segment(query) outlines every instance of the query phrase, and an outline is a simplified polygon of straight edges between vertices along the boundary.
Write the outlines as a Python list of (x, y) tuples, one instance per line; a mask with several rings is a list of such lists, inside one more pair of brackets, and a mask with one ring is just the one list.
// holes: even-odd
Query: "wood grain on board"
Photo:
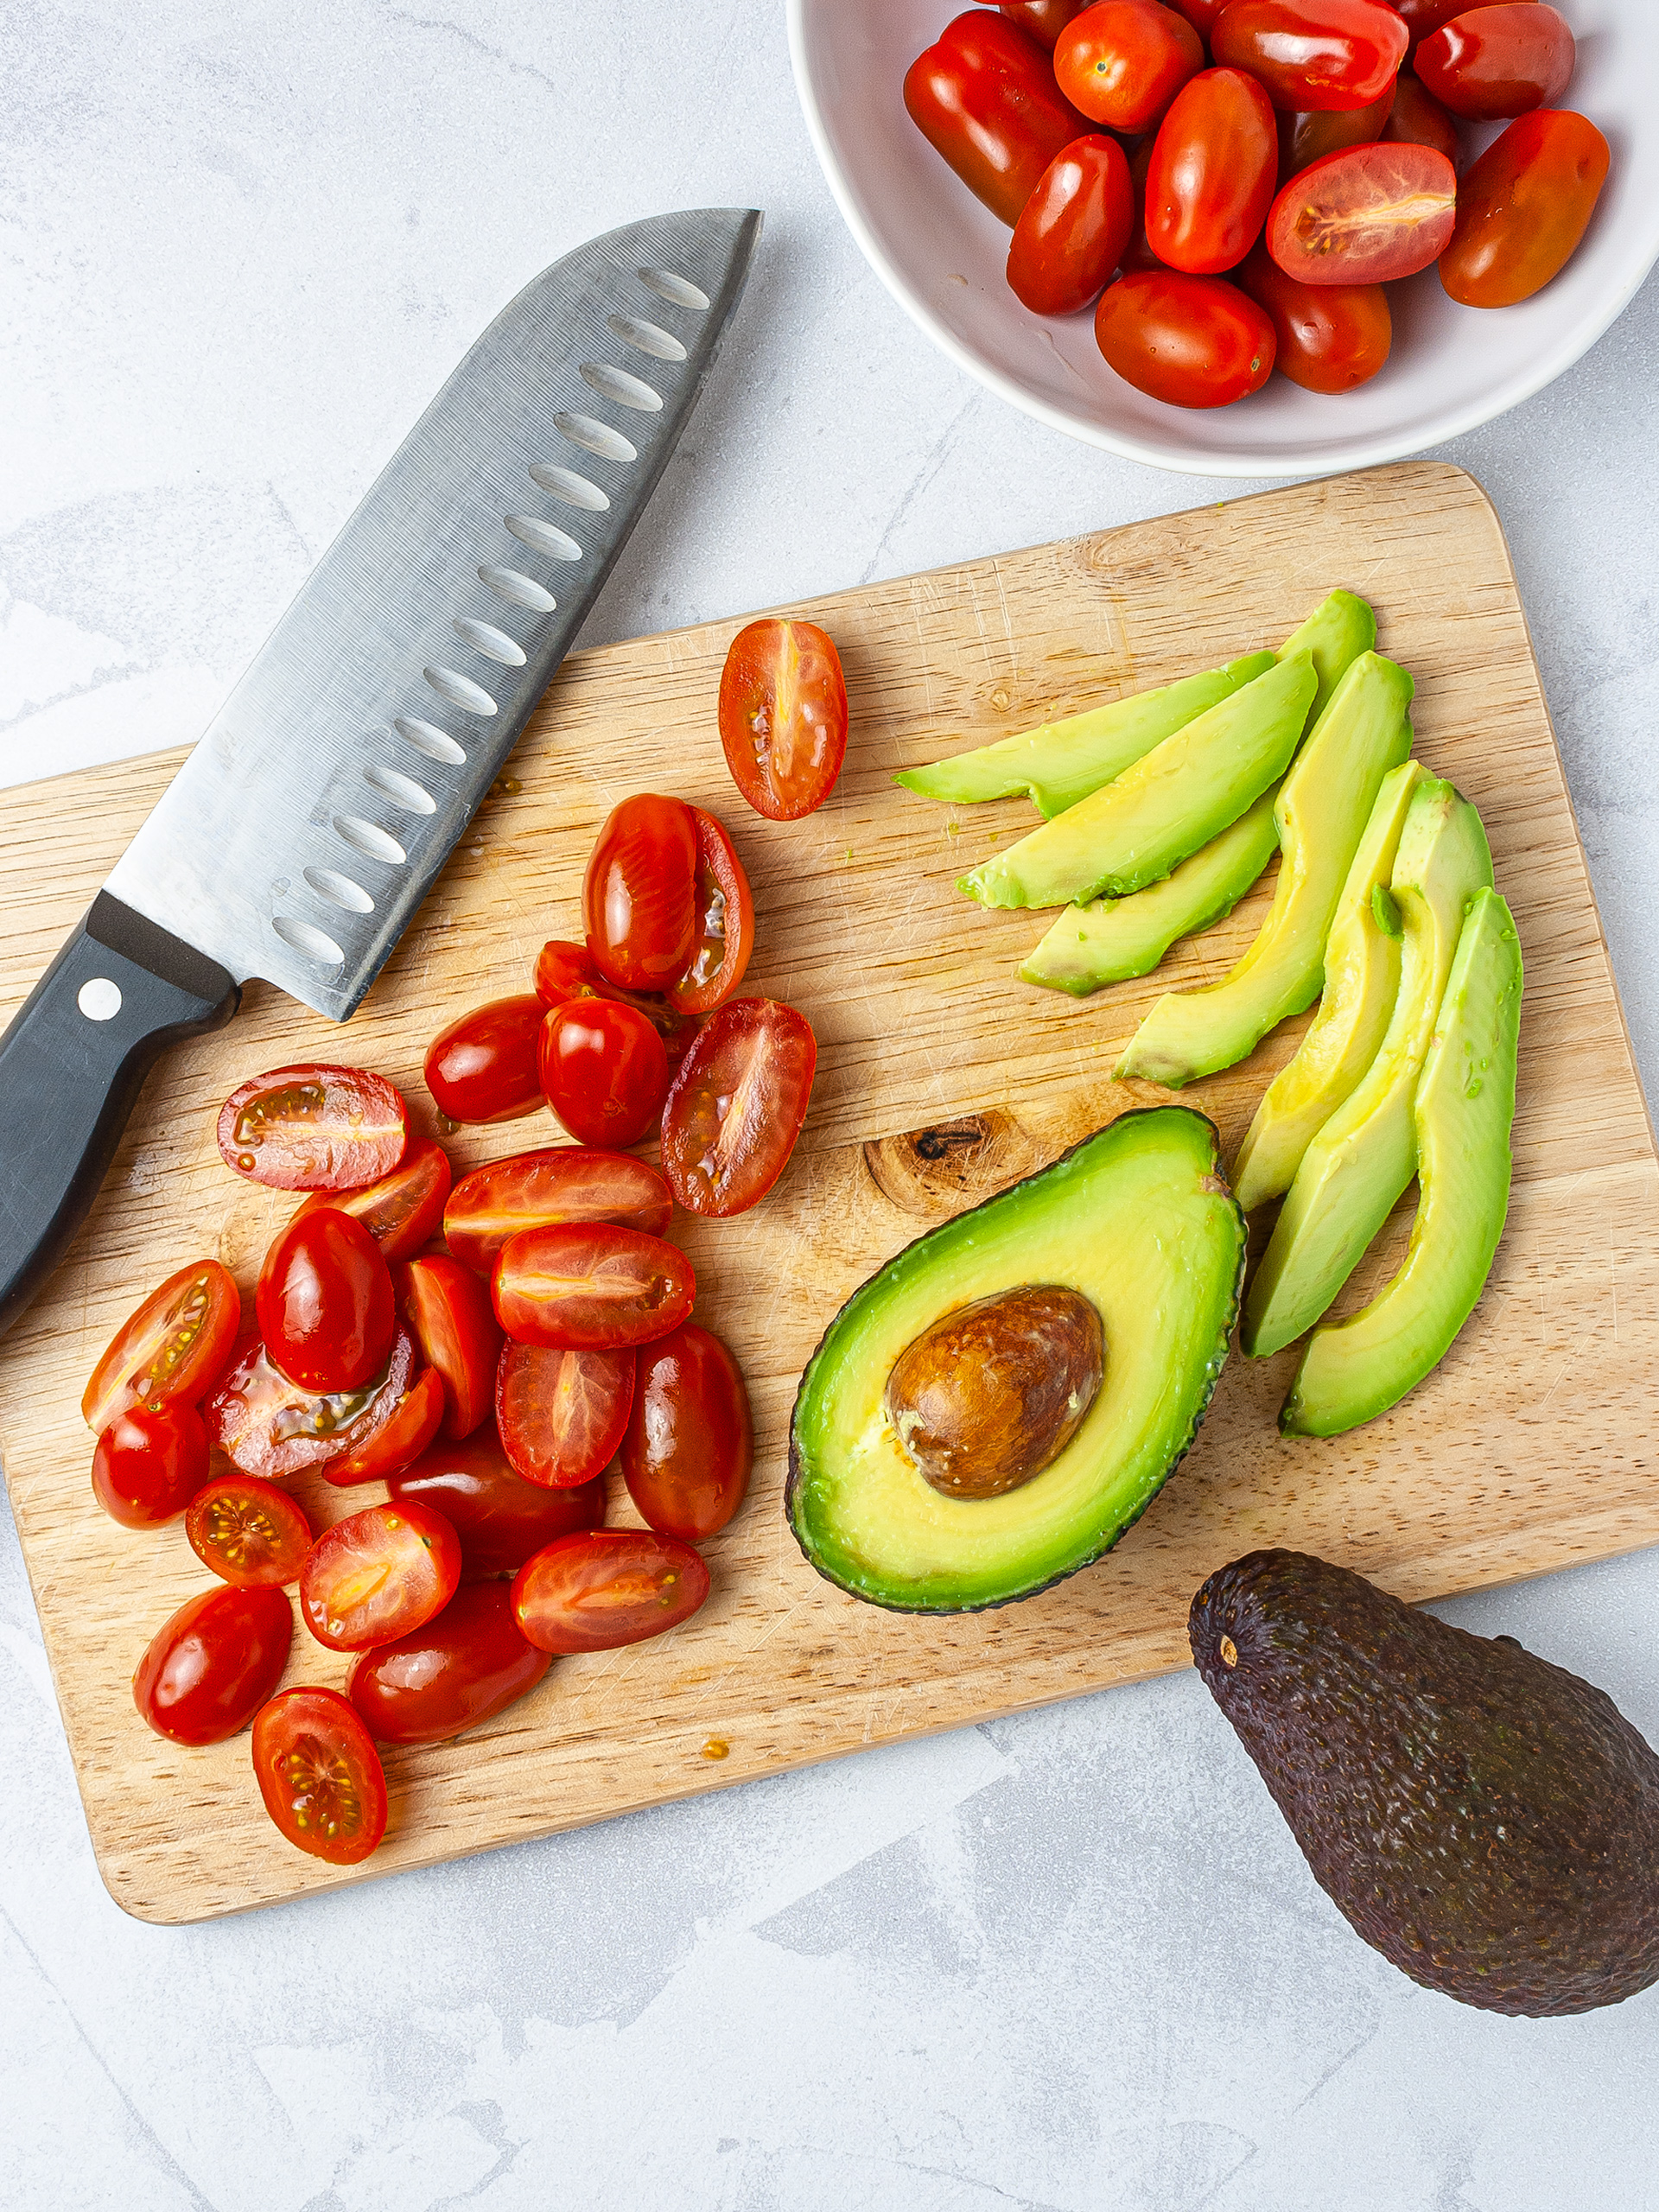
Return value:
[[(1504, 543), (1479, 486), (1450, 466), (1411, 462), (838, 594), (806, 607), (841, 646), (854, 715), (847, 769), (830, 804), (804, 823), (770, 825), (747, 813), (725, 777), (713, 709), (732, 620), (580, 655), (557, 676), (513, 763), (348, 1032), (257, 983), (229, 1029), (175, 1052), (154, 1074), (102, 1197), (55, 1281), (0, 1348), (0, 1429), (8, 1480), (99, 1865), (117, 1900), (144, 1918), (186, 1922), (525, 1838), (874, 1743), (948, 1727), (1185, 1664), (1186, 1605), (1204, 1574), (1247, 1548), (1282, 1541), (1351, 1564), (1414, 1599), (1503, 1581), (1658, 1540), (1659, 1168)], [(332, 1871), (284, 1846), (258, 1806), (245, 1736), (204, 1751), (172, 1748), (138, 1721), (128, 1681), (153, 1629), (207, 1580), (177, 1524), (143, 1535), (120, 1529), (93, 1506), (78, 1397), (93, 1359), (137, 1298), (180, 1263), (217, 1253), (250, 1295), (264, 1244), (294, 1202), (233, 1179), (213, 1141), (218, 1102), (259, 1067), (313, 1057), (359, 1060), (402, 1084), (423, 1128), (435, 1126), (419, 1071), (429, 1036), (467, 1004), (524, 989), (543, 939), (577, 935), (581, 873), (599, 822), (619, 797), (656, 787), (715, 809), (731, 827), (757, 896), (756, 953), (747, 987), (798, 1004), (821, 1039), (813, 1110), (791, 1167), (767, 1202), (734, 1222), (676, 1224), (700, 1278), (699, 1314), (736, 1350), (755, 1401), (759, 1453), (752, 1495), (733, 1526), (708, 1545), (715, 1591), (701, 1617), (655, 1643), (556, 1663), (535, 1694), (461, 1743), (388, 1755), (391, 1832), (365, 1869)], [(1230, 1363), (1195, 1449), (1147, 1516), (1109, 1559), (1025, 1605), (957, 1619), (904, 1619), (857, 1603), (822, 1582), (801, 1558), (779, 1511), (788, 1415), (802, 1363), (844, 1296), (920, 1230), (1034, 1167), (1155, 1087), (1109, 1079), (1117, 1049), (1160, 991), (1222, 973), (1259, 926), (1271, 883), (1149, 977), (1078, 1001), (1020, 984), (1015, 965), (1052, 917), (983, 911), (954, 892), (955, 878), (1034, 820), (1022, 801), (951, 811), (895, 787), (895, 770), (1278, 641), (1335, 585), (1373, 600), (1382, 648), (1414, 672), (1419, 755), (1479, 804), (1527, 957), (1514, 1204), (1488, 1292), (1441, 1369), (1390, 1415), (1337, 1441), (1281, 1440), (1274, 1420), (1296, 1356)], [(0, 822), (0, 1019), (21, 1001), (177, 766), (175, 753), (7, 793)], [(1232, 1147), (1304, 1024), (1287, 1024), (1241, 1066), (1188, 1090)], [(546, 1116), (453, 1139), (458, 1169), (556, 1137)], [(340, 1683), (348, 1663), (297, 1630), (288, 1680)], [(1364, 1263), (1344, 1303), (1368, 1297), (1403, 1249), (1407, 1206)], [(319, 1525), (382, 1495), (294, 1485)]]

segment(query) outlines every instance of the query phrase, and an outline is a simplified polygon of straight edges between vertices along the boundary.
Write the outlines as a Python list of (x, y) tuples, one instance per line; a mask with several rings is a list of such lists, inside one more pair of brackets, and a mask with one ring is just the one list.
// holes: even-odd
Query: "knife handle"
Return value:
[(0, 1039), (0, 1334), (10, 1326), (43, 1285), (85, 1217), (106, 1174), (147, 1073), (169, 1044), (218, 1027), (237, 1010), (240, 988), (220, 966), (110, 894), (102, 892)]

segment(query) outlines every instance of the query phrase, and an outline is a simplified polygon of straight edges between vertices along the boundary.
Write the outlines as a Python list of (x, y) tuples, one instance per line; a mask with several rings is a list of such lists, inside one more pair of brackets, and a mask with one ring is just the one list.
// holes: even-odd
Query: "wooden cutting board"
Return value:
[[(807, 607), (842, 648), (854, 718), (847, 769), (830, 804), (793, 826), (753, 818), (726, 779), (714, 713), (730, 621), (596, 651), (566, 663), (503, 780), (348, 1032), (257, 983), (229, 1029), (175, 1053), (154, 1075), (99, 1203), (50, 1289), (0, 1347), (0, 1431), (9, 1484), (99, 1866), (117, 1901), (145, 1919), (186, 1922), (529, 1837), (895, 1738), (947, 1728), (1187, 1663), (1186, 1606), (1205, 1573), (1250, 1548), (1287, 1542), (1354, 1566), (1412, 1599), (1500, 1582), (1659, 1540), (1659, 1166), (1504, 543), (1480, 487), (1452, 467), (1412, 462), (839, 594)], [(822, 1046), (811, 1116), (787, 1175), (764, 1205), (729, 1224), (677, 1223), (701, 1283), (700, 1315), (732, 1343), (750, 1382), (759, 1431), (754, 1486), (735, 1523), (707, 1546), (715, 1590), (702, 1616), (663, 1639), (614, 1654), (559, 1661), (535, 1694), (461, 1743), (387, 1756), (392, 1825), (382, 1851), (353, 1875), (290, 1851), (259, 1808), (245, 1736), (204, 1751), (170, 1747), (137, 1719), (128, 1681), (154, 1628), (207, 1580), (178, 1525), (135, 1535), (95, 1509), (78, 1396), (99, 1351), (143, 1292), (189, 1258), (217, 1253), (250, 1295), (263, 1247), (293, 1202), (234, 1179), (213, 1140), (217, 1104), (245, 1075), (287, 1060), (345, 1057), (400, 1084), (422, 1128), (435, 1126), (419, 1071), (429, 1035), (472, 1002), (524, 989), (543, 940), (577, 935), (580, 876), (598, 823), (618, 798), (655, 787), (715, 809), (733, 830), (757, 897), (757, 950), (747, 987), (799, 1005)], [(1158, 1090), (1109, 1079), (1117, 1049), (1160, 991), (1223, 972), (1258, 928), (1269, 886), (1147, 978), (1080, 1001), (1021, 985), (1014, 969), (1051, 917), (984, 912), (954, 892), (955, 877), (1033, 822), (1022, 801), (950, 812), (894, 786), (896, 769), (1278, 641), (1335, 585), (1375, 602), (1382, 647), (1414, 672), (1419, 755), (1479, 804), (1528, 962), (1510, 1228), (1482, 1304), (1440, 1370), (1390, 1415), (1338, 1441), (1281, 1440), (1274, 1421), (1296, 1357), (1230, 1363), (1195, 1449), (1150, 1511), (1109, 1559), (1025, 1605), (953, 1620), (899, 1618), (823, 1584), (802, 1560), (780, 1513), (788, 1415), (801, 1366), (841, 1300), (895, 1249)], [(179, 763), (174, 753), (7, 793), (0, 833), (0, 1019), (21, 1001)], [(1217, 1121), (1229, 1154), (1304, 1025), (1294, 1022), (1240, 1066), (1184, 1094)], [(457, 1169), (556, 1137), (542, 1117), (453, 1139)], [(340, 1683), (348, 1663), (297, 1631), (288, 1680)], [(1408, 1204), (1349, 1287), (1355, 1304), (1398, 1262)], [(319, 1526), (382, 1495), (295, 1486)]]

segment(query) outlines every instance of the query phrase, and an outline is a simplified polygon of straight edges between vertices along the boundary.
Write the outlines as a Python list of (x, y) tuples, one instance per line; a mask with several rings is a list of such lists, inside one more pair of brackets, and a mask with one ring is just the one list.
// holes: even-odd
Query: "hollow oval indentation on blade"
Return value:
[(575, 540), (554, 525), (534, 517), (512, 514), (505, 518), (506, 530), (522, 543), (549, 558), (574, 563), (582, 558), (582, 548)]
[(389, 865), (402, 865), (408, 856), (402, 845), (380, 826), (359, 817), (337, 814), (333, 819), (334, 830), (347, 844), (365, 856)]
[(373, 789), (395, 804), (408, 811), (421, 815), (431, 815), (436, 811), (436, 801), (418, 782), (396, 771), (378, 764), (372, 764), (365, 769), (365, 780)]
[(293, 950), (322, 965), (335, 966), (342, 963), (345, 957), (344, 950), (323, 931), (307, 922), (284, 915), (273, 917), (272, 926), (275, 933)]
[(458, 672), (440, 666), (423, 668), (423, 674), (425, 681), (445, 702), (479, 716), (493, 716), (498, 710), (494, 699), (479, 685)]
[(304, 880), (317, 895), (344, 911), (359, 915), (367, 915), (374, 910), (374, 900), (365, 890), (351, 879), (334, 870), (324, 868), (307, 868), (302, 872)]
[(684, 278), (668, 271), (645, 267), (638, 271), (639, 280), (651, 292), (668, 304), (706, 313), (711, 306), (710, 299), (702, 289)]
[(516, 641), (506, 633), (493, 626), (469, 617), (455, 618), (452, 626), (456, 634), (464, 643), (503, 665), (517, 667), (525, 665), (526, 656)]
[(432, 724), (413, 718), (398, 717), (394, 721), (393, 727), (397, 734), (416, 749), (432, 760), (452, 766), (464, 765), (467, 756), (464, 749), (455, 740)]
[(579, 365), (578, 372), (590, 388), (613, 403), (643, 413), (660, 411), (664, 404), (661, 396), (642, 379), (606, 363), (585, 363)]
[(679, 340), (654, 323), (613, 311), (607, 319), (607, 328), (624, 343), (658, 359), (679, 363), (687, 358), (687, 349)]
[(637, 448), (619, 432), (588, 416), (562, 411), (554, 416), (555, 426), (565, 437), (582, 448), (601, 458), (621, 463), (632, 462), (637, 457)]
[(517, 570), (493, 564), (479, 567), (478, 576), (487, 587), (515, 605), (537, 613), (550, 613), (556, 608), (557, 602), (554, 595), (541, 585)]
[(529, 474), (537, 485), (566, 505), (596, 513), (607, 511), (612, 502), (603, 489), (573, 470), (556, 465), (537, 463), (530, 466)]

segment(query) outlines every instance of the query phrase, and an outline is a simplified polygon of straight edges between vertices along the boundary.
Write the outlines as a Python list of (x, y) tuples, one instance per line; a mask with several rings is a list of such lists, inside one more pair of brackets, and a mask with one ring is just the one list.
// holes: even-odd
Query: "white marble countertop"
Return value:
[[(0, 2206), (232, 2212), (639, 2211), (751, 2212), (1580, 2212), (1657, 2202), (1659, 1991), (1580, 2020), (1533, 2024), (1482, 2015), (1415, 1988), (1354, 1938), (1315, 1885), (1231, 1732), (1190, 1675), (823, 1768), (327, 1899), (179, 1932), (132, 1923), (107, 1899), (92, 1863), (14, 1533), (0, 1526)], [(757, 273), (711, 391), (587, 633), (618, 638), (1200, 503), (1213, 492), (1076, 446), (1011, 412), (932, 352), (867, 270), (833, 209), (796, 110), (776, 0), (391, 5), (385, 0), (0, 0), (8, 89), (0, 166), (0, 778), (10, 783), (194, 737), (422, 405), (500, 303), (559, 251), (619, 222), (678, 205), (759, 204), (768, 219)], [(1651, 283), (1582, 364), (1525, 408), (1446, 450), (1487, 486), (1509, 531), (1644, 1077), (1659, 1077), (1653, 913), (1659, 900), (1659, 563), (1653, 525), (1659, 283)], [(1447, 1607), (1587, 1675), (1659, 1742), (1659, 1555), (1649, 1554)]]

